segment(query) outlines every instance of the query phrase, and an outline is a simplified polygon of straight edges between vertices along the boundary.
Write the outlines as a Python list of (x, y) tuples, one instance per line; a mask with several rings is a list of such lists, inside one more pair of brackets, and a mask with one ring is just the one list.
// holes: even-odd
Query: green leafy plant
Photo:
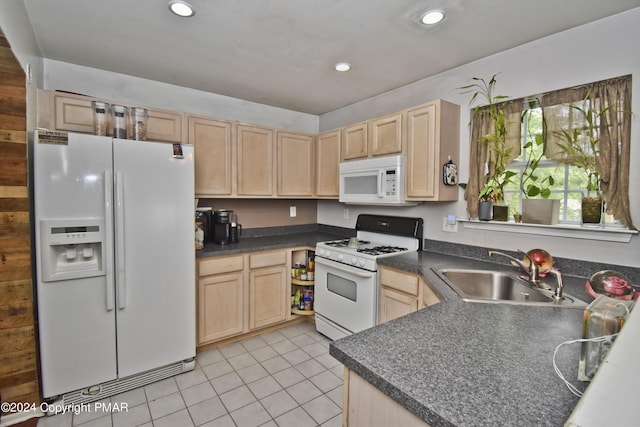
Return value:
[(492, 122), (491, 132), (480, 137), (480, 143), (487, 144), (492, 166), (486, 178), (485, 184), (479, 193), (479, 201), (504, 201), (504, 187), (510, 183), (518, 173), (508, 170), (506, 166), (511, 159), (512, 148), (506, 146), (506, 121), (503, 100), (509, 97), (494, 94), (497, 74), (494, 74), (488, 82), (484, 79), (473, 77), (474, 83), (461, 87), (464, 93), (473, 93), (469, 104), (473, 104), (478, 98), (486, 102), (485, 106), (478, 105), (474, 107), (471, 120), (475, 119), (480, 111), (488, 111)]
[(590, 95), (589, 92), (581, 103), (582, 106), (574, 104), (570, 105), (571, 110), (577, 112), (583, 126), (572, 128), (554, 132), (563, 142), (557, 145), (567, 156), (568, 162), (579, 168), (583, 169), (587, 176), (587, 191), (598, 191), (600, 188), (600, 181), (601, 169), (598, 159), (600, 152), (599, 145), (600, 137), (598, 128), (602, 116), (613, 107), (613, 104), (601, 110), (594, 107), (593, 102), (589, 99)]
[[(525, 152), (527, 163), (523, 171), (520, 183), (520, 189), (526, 198), (540, 197), (547, 200), (551, 195), (551, 191), (550, 187), (554, 185), (554, 179), (552, 175), (548, 174), (543, 174), (537, 169), (540, 161), (544, 158), (544, 148), (546, 144), (546, 140), (543, 131), (533, 134), (533, 138), (527, 138), (527, 141), (523, 148)], [(531, 125), (531, 117), (533, 109), (538, 105), (538, 101), (532, 99), (529, 103), (529, 108), (522, 115), (521, 122), (526, 121), (528, 128), (528, 134), (531, 135), (530, 129)], [(544, 114), (542, 120), (544, 124)]]

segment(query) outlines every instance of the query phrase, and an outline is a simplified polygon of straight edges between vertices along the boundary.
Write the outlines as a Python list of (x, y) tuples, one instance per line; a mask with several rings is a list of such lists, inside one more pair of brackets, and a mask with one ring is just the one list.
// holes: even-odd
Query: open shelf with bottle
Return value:
[(310, 316), (314, 314), (313, 306), (314, 294), (315, 256), (315, 251), (308, 249), (297, 250), (292, 252), (291, 291), (291, 314)]

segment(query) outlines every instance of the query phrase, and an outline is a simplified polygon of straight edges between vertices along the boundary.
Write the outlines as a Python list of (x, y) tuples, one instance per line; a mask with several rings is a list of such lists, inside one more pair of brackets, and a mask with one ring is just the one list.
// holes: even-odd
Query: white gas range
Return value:
[(422, 249), (423, 219), (416, 218), (360, 214), (356, 224), (357, 238), (321, 242), (317, 244), (315, 253), (316, 269), (314, 307), (316, 314), (316, 327), (319, 332), (332, 339), (337, 339), (376, 325), (378, 310), (378, 296), (377, 259), (409, 252), (414, 252)]

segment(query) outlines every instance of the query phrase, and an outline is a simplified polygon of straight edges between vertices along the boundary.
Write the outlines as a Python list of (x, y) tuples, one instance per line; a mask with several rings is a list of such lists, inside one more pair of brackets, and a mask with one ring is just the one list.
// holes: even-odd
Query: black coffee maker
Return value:
[(213, 243), (222, 245), (230, 243), (234, 243), (238, 242), (242, 227), (236, 222), (237, 220), (236, 215), (230, 210), (222, 209), (213, 211)]
[(219, 244), (223, 245), (231, 242), (231, 217), (234, 211), (223, 209), (219, 210), (215, 210), (213, 213), (213, 243)]

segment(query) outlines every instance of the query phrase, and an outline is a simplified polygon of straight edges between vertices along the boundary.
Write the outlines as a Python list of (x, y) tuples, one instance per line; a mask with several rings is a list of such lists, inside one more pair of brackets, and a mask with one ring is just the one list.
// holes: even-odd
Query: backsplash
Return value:
[(338, 237), (351, 237), (356, 235), (355, 229), (312, 223), (314, 224), (291, 225), (283, 226), (265, 227), (246, 229), (243, 228), (243, 232), (242, 236), (247, 238), (254, 237), (260, 237), (290, 234), (299, 233), (316, 232), (334, 235)]
[[(640, 286), (640, 268), (578, 260), (554, 257), (554, 264), (563, 274), (580, 277), (589, 277), (594, 273), (603, 270), (613, 270), (626, 276), (635, 285), (637, 290)], [(431, 251), (491, 262), (497, 262), (503, 264), (508, 264), (508, 260), (497, 259), (488, 255), (488, 250), (499, 250), (509, 254), (517, 258), (523, 257), (515, 251), (505, 251), (499, 248), (489, 248), (432, 240), (424, 239), (424, 250)]]
[[(317, 221), (317, 200), (295, 199), (213, 199), (200, 198), (198, 207), (211, 207), (215, 210), (222, 209), (232, 210), (237, 216), (238, 223), (242, 225), (243, 229), (243, 236), (249, 236), (248, 231), (255, 228), (265, 228), (303, 225), (308, 224), (315, 224)], [(295, 207), (296, 213), (295, 217), (290, 216), (290, 207)]]

